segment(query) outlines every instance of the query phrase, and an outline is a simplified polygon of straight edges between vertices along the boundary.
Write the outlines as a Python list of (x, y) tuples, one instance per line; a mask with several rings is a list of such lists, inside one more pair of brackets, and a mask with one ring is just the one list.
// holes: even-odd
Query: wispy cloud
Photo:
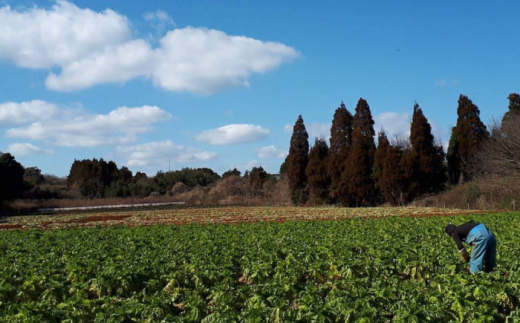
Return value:
[(211, 145), (224, 145), (246, 143), (259, 141), (265, 138), (270, 133), (270, 129), (265, 129), (258, 125), (248, 124), (231, 124), (216, 129), (206, 130), (195, 136), (196, 139), (200, 141), (209, 143)]
[(443, 79), (435, 82), (435, 86), (440, 87), (453, 87), (457, 86), (458, 82), (457, 79), (452, 79), (451, 81), (449, 80)]
[(12, 154), (17, 157), (22, 157), (30, 155), (53, 154), (54, 154), (54, 150), (48, 149), (44, 149), (29, 143), (14, 143), (9, 146), (8, 151)]
[(133, 145), (128, 145), (116, 147), (115, 154), (120, 157), (123, 158), (128, 166), (143, 167), (153, 167), (158, 168), (167, 166), (170, 160), (174, 165), (182, 165), (188, 163), (207, 161), (217, 158), (217, 154), (213, 152), (203, 150), (191, 147), (175, 144), (169, 140)]
[(263, 147), (257, 150), (257, 154), (259, 158), (264, 158), (262, 159), (269, 158), (277, 158), (279, 159), (284, 158), (288, 155), (288, 151), (287, 150), (277, 149), (274, 145), (270, 145), (270, 146)]
[(158, 10), (154, 12), (146, 12), (142, 17), (148, 22), (149, 22), (151, 27), (156, 30), (156, 35), (161, 36), (170, 28), (177, 27), (174, 21), (164, 10)]
[[(55, 117), (51, 119), (43, 116), (36, 120), (34, 114), (29, 111), (17, 118), (30, 124), (6, 130), (6, 138), (19, 138), (35, 140), (43, 140), (54, 145), (72, 147), (90, 147), (130, 143), (137, 140), (137, 135), (153, 131), (153, 124), (170, 119), (171, 115), (158, 107), (154, 106), (144, 106), (140, 107), (120, 107), (106, 114), (75, 113), (66, 109), (55, 111)], [(54, 106), (51, 104), (40, 104), (37, 106)]]

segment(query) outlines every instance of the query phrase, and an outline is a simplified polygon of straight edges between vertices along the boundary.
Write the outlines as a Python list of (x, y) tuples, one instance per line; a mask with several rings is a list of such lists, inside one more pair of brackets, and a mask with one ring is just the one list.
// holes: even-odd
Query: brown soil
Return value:
[[(244, 223), (257, 223), (261, 222), (282, 223), (289, 221), (327, 221), (348, 220), (357, 217), (351, 217), (331, 216), (323, 213), (321, 217), (310, 218), (306, 215), (299, 215), (294, 211), (289, 211), (285, 214), (277, 217), (266, 217), (262, 215), (253, 215), (237, 212), (233, 209), (229, 209), (226, 213), (219, 215), (212, 214), (212, 210), (200, 210), (195, 217), (176, 218), (160, 217), (148, 217), (136, 219), (138, 221), (124, 221), (133, 216), (129, 214), (119, 215), (100, 215), (64, 221), (59, 220), (42, 222), (36, 226), (17, 224), (8, 224), (0, 225), (0, 230), (23, 229), (21, 230), (36, 229), (44, 230), (65, 228), (70, 229), (83, 227), (106, 226), (127, 226), (131, 227), (140, 226), (163, 225), (172, 225), (176, 226), (193, 224), (204, 225), (223, 224), (234, 225)], [(472, 211), (468, 210), (455, 213), (441, 213), (443, 212), (395, 215), (393, 216), (402, 217), (421, 218), (445, 216), (456, 216), (487, 213), (498, 213), (504, 211)], [(385, 218), (381, 216), (364, 216), (359, 218), (366, 220)], [(159, 211), (155, 214), (172, 214)]]

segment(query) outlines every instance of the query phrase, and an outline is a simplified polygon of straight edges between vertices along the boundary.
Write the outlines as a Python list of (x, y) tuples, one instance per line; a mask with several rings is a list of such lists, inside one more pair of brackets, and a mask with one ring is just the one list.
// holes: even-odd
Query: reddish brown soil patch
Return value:
[(373, 215), (359, 216), (352, 216), (337, 214), (330, 214), (330, 211), (323, 212), (319, 211), (312, 215), (304, 212), (300, 213), (293, 210), (288, 210), (278, 216), (259, 214), (249, 214), (246, 209), (243, 213), (239, 210), (229, 209), (227, 213), (219, 214), (215, 214), (207, 210), (197, 210), (197, 216), (185, 215), (179, 215), (166, 211), (160, 211), (156, 213), (172, 216), (158, 216), (141, 218), (138, 216), (132, 220), (126, 220), (132, 216), (131, 214), (117, 215), (94, 215), (83, 218), (75, 219), (56, 219), (49, 221), (42, 222), (38, 225), (10, 224), (0, 225), (0, 230), (19, 229), (25, 230), (33, 228), (44, 230), (53, 229), (59, 229), (65, 227), (69, 229), (75, 228), (101, 226), (127, 226), (132, 227), (139, 226), (162, 225), (170, 225), (177, 226), (194, 224), (203, 225), (225, 224), (232, 225), (244, 223), (257, 223), (261, 222), (282, 223), (289, 221), (334, 221), (354, 219), (358, 218), (365, 220), (386, 218), (390, 216), (399, 217), (424, 218), (435, 217), (458, 216), (474, 214), (491, 213), (499, 213), (505, 211), (482, 211), (460, 210), (458, 212), (446, 213), (439, 210), (429, 213), (405, 214), (400, 214), (384, 216)]
[(6, 230), (22, 228), (22, 225), (18, 224), (10, 224), (8, 225), (0, 225), (0, 230)]

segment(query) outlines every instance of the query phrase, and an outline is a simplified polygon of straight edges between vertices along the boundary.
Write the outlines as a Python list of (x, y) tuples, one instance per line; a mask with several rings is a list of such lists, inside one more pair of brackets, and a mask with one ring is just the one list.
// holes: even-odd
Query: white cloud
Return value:
[(279, 159), (284, 158), (288, 155), (288, 151), (284, 150), (278, 149), (273, 145), (269, 146), (263, 147), (257, 150), (257, 154), (259, 158), (277, 158)]
[(284, 132), (287, 133), (291, 134), (293, 131), (293, 126), (292, 126), (288, 124), (287, 123), (284, 127)]
[(127, 18), (109, 9), (99, 12), (95, 12), (89, 9), (82, 9), (69, 2), (63, 1), (58, 1), (48, 10), (36, 7), (25, 10), (16, 10), (8, 6), (0, 7), (0, 59), (12, 61), (21, 67), (36, 68), (49, 68), (55, 66), (64, 66), (75, 62), (109, 46), (115, 46), (123, 43), (131, 38), (131, 31), (130, 24)]
[(388, 138), (391, 139), (395, 138), (395, 136), (400, 136), (402, 135), (409, 136), (410, 132), (410, 114), (406, 113), (385, 112), (377, 115), (374, 118), (375, 124), (374, 129), (376, 132), (376, 136), (379, 131), (383, 128), (385, 131)]
[(32, 144), (28, 143), (14, 143), (16, 144), (11, 144), (8, 149), (8, 151), (12, 154), (17, 157), (21, 157), (30, 155), (49, 154), (54, 154), (54, 151), (49, 149), (43, 149)]
[(156, 167), (167, 166), (170, 160), (175, 164), (180, 164), (211, 160), (217, 157), (217, 153), (202, 150), (190, 147), (186, 147), (182, 145), (177, 145), (168, 140), (164, 141), (152, 142), (129, 146), (120, 146), (116, 147), (116, 153), (124, 157), (128, 166), (145, 167)]
[(223, 145), (244, 143), (260, 141), (265, 138), (270, 133), (270, 129), (265, 129), (258, 125), (246, 124), (231, 124), (215, 129), (204, 131), (195, 137), (197, 140), (209, 143), (211, 145)]
[(266, 42), (242, 36), (230, 36), (220, 31), (209, 29), (188, 27), (171, 31), (161, 40), (161, 46), (158, 52), (158, 60), (153, 73), (154, 83), (168, 90), (175, 91), (188, 91), (204, 93), (212, 93), (226, 87), (233, 86), (249, 86), (249, 78), (252, 73), (263, 73), (276, 68), (284, 62), (299, 56), (296, 50), (283, 44), (274, 42)]
[(50, 89), (61, 91), (77, 90), (103, 83), (121, 83), (139, 76), (152, 78), (154, 83), (162, 88), (172, 91), (185, 91), (209, 94), (230, 86), (249, 86), (249, 78), (252, 73), (263, 73), (276, 68), (284, 62), (298, 56), (294, 49), (280, 43), (264, 42), (250, 38), (238, 36), (229, 36), (220, 31), (201, 28), (189, 27), (170, 31), (161, 39), (159, 48), (153, 49), (145, 40), (135, 40), (117, 47), (113, 47), (63, 68), (60, 75), (51, 73), (45, 82)]
[(10, 138), (23, 138), (37, 140), (45, 140), (50, 143), (55, 145), (73, 147), (89, 147), (118, 144), (123, 144), (135, 141), (138, 135), (153, 130), (152, 124), (169, 119), (171, 115), (158, 107), (152, 106), (143, 106), (134, 108), (122, 107), (118, 108), (105, 115), (103, 114), (92, 115), (88, 114), (74, 115), (63, 113), (63, 118), (55, 118), (51, 120), (41, 120), (24, 127), (14, 128), (8, 130), (6, 136)]
[(450, 81), (445, 79), (443, 79), (435, 82), (435, 86), (440, 87), (455, 87), (458, 83), (457, 79), (454, 79)]
[[(249, 86), (249, 79), (252, 73), (264, 73), (277, 68), (283, 63), (301, 56), (294, 48), (275, 42), (266, 42), (243, 36), (231, 36), (221, 31), (203, 28), (188, 27), (169, 31), (160, 41), (158, 48), (152, 48), (149, 42), (142, 39), (132, 39), (130, 25), (127, 18), (109, 9), (100, 12), (79, 8), (73, 4), (65, 1), (59, 1), (49, 10), (36, 7), (29, 10), (14, 10), (7, 6), (0, 8), (0, 60), (14, 61), (20, 67), (41, 68), (60, 67), (61, 71), (57, 73), (51, 72), (46, 79), (46, 84), (49, 89), (60, 91), (73, 91), (108, 83), (123, 83), (137, 77), (151, 78), (155, 85), (170, 91), (184, 91), (209, 94), (230, 86)], [(173, 22), (165, 12), (159, 11), (154, 13), (148, 13), (143, 17), (160, 28), (165, 28)]]
[(331, 128), (331, 124), (326, 124), (314, 122), (312, 122), (308, 124), (307, 123), (306, 128), (309, 136), (309, 140), (313, 143), (315, 138), (323, 138), (327, 140), (329, 140), (331, 133), (330, 134)]
[(35, 100), (31, 101), (18, 103), (10, 102), (0, 104), (0, 125), (5, 124), (25, 124), (39, 120), (45, 120), (54, 117), (58, 110), (58, 108), (53, 104), (39, 100)]
[(49, 89), (59, 91), (73, 91), (91, 87), (97, 84), (116, 83), (123, 83), (138, 76), (151, 77), (150, 65), (154, 65), (154, 57), (153, 52), (149, 44), (143, 40), (134, 40), (117, 47), (112, 47), (71, 64), (64, 66), (61, 71), (60, 76), (50, 72), (45, 82)]

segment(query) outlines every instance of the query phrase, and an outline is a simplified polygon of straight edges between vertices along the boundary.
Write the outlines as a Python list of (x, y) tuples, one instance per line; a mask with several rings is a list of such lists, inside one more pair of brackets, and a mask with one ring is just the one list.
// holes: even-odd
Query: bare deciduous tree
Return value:
[(502, 123), (494, 118), (490, 127), (491, 137), (478, 154), (479, 168), (479, 172), (483, 174), (490, 174), (502, 176), (520, 176), (520, 116), (510, 116), (511, 120), (507, 122)]

